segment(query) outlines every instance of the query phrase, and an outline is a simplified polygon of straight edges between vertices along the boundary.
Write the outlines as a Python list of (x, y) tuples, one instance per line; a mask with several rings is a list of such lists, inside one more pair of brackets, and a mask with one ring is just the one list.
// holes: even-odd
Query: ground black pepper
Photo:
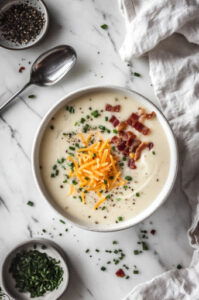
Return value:
[(0, 26), (2, 33), (2, 37), (12, 42), (20, 44), (26, 44), (37, 37), (41, 31), (41, 30), (44, 25), (45, 21), (44, 16), (41, 12), (34, 7), (25, 2), (20, 4), (12, 5), (6, 11), (0, 15)]

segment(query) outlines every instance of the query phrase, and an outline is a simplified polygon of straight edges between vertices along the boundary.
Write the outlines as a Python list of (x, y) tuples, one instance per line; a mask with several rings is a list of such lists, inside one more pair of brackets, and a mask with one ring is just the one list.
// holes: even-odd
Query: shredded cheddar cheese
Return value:
[[(121, 173), (118, 167), (118, 158), (112, 154), (111, 149), (111, 145), (109, 140), (103, 140), (102, 136), (99, 136), (97, 141), (90, 145), (89, 144), (92, 134), (90, 134), (86, 137), (83, 133), (80, 133), (79, 136), (81, 140), (85, 147), (81, 148), (77, 150), (74, 157), (70, 156), (66, 158), (74, 164), (73, 170), (69, 173), (69, 177), (74, 177), (78, 179), (79, 185), (86, 192), (81, 192), (82, 203), (86, 203), (86, 194), (89, 190), (95, 192), (98, 197), (98, 201), (94, 204), (94, 209), (96, 209), (107, 199), (102, 193), (106, 191), (109, 191), (116, 187), (123, 185), (126, 182), (121, 178)], [(73, 195), (76, 191), (74, 187), (71, 187), (69, 193)]]

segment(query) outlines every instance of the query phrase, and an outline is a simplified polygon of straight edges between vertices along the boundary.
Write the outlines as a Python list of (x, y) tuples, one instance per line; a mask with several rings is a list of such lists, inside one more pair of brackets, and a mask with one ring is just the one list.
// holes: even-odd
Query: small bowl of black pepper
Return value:
[(15, 50), (20, 50), (29, 48), (37, 44), (43, 39), (46, 34), (48, 28), (49, 22), (49, 18), (48, 11), (45, 4), (42, 0), (2, 0), (0, 3), (0, 46), (8, 49)]

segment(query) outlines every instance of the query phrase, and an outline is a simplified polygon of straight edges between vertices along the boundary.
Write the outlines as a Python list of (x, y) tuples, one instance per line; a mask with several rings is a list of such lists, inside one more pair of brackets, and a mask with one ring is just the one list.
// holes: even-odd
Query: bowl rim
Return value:
[(1, 268), (1, 271), (2, 285), (4, 289), (9, 297), (13, 297), (9, 292), (6, 287), (5, 282), (4, 274), (4, 270), (6, 267), (6, 263), (9, 258), (9, 256), (13, 254), (15, 252), (22, 247), (27, 245), (28, 246), (29, 244), (42, 243), (48, 246), (49, 245), (60, 255), (64, 262), (66, 270), (65, 276), (66, 280), (66, 286), (64, 290), (58, 297), (59, 298), (64, 295), (64, 294), (68, 288), (69, 284), (70, 277), (69, 268), (67, 263), (67, 259), (66, 254), (62, 248), (55, 242), (51, 240), (44, 238), (33, 238), (35, 239), (25, 240), (24, 241), (19, 243), (6, 254), (3, 261)]
[[(43, 6), (45, 13), (44, 17), (46, 22), (45, 29), (43, 32), (43, 34), (37, 39), (35, 39), (35, 42), (30, 45), (26, 45), (19, 48), (12, 47), (6, 46), (1, 44), (1, 41), (0, 43), (0, 47), (1, 47), (8, 50), (17, 50), (15, 51), (25, 50), (33, 47), (37, 45), (40, 41), (44, 39), (46, 35), (49, 28), (49, 12), (47, 6), (43, 0), (37, 0), (39, 3), (40, 1)], [(15, 1), (22, 2), (22, 0), (21, 0), (17, 0)], [(24, 2), (26, 2), (25, 0)]]
[[(31, 159), (31, 163), (34, 180), (36, 184), (37, 188), (42, 196), (53, 209), (70, 223), (70, 224), (89, 231), (100, 232), (113, 232), (123, 230), (131, 227), (143, 221), (151, 215), (165, 202), (172, 190), (176, 180), (179, 164), (179, 160), (177, 143), (172, 129), (166, 118), (159, 108), (150, 100), (146, 97), (140, 93), (136, 91), (129, 88), (113, 85), (91, 85), (76, 90), (68, 93), (50, 108), (44, 116), (36, 132), (33, 143), (32, 150)], [(162, 119), (161, 126), (163, 122), (167, 128), (167, 132), (163, 129), (166, 135), (169, 146), (170, 148), (171, 146), (173, 151), (170, 155), (170, 169), (172, 170), (171, 179), (169, 185), (166, 190), (164, 197), (160, 198), (159, 195), (151, 203), (146, 209), (142, 211), (137, 215), (126, 221), (112, 225), (113, 224), (100, 227), (99, 225), (89, 224), (83, 225), (66, 217), (62, 212), (63, 210), (57, 205), (51, 201), (42, 188), (40, 180), (38, 175), (37, 168), (38, 167), (36, 159), (38, 150), (40, 145), (40, 141), (42, 133), (40, 132), (45, 128), (46, 122), (48, 123), (51, 117), (68, 101), (70, 101), (81, 95), (93, 92), (103, 91), (106, 90), (122, 93), (127, 93), (131, 95), (135, 94), (142, 98), (143, 102), (153, 107), (158, 113)], [(160, 192), (165, 188), (167, 182), (166, 181), (163, 187)], [(171, 157), (173, 160), (173, 164), (171, 164)], [(130, 224), (126, 223), (128, 220)], [(169, 177), (169, 173), (167, 179), (167, 181)], [(167, 137), (170, 136), (170, 139)]]

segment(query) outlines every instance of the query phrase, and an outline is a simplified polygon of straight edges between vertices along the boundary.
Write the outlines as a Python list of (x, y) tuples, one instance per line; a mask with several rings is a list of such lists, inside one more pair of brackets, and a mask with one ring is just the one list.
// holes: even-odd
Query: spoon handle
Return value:
[(13, 101), (16, 97), (30, 85), (31, 85), (31, 82), (27, 82), (29, 83), (25, 84), (23, 88), (22, 88), (18, 91), (5, 102), (1, 105), (0, 106), (0, 113)]

